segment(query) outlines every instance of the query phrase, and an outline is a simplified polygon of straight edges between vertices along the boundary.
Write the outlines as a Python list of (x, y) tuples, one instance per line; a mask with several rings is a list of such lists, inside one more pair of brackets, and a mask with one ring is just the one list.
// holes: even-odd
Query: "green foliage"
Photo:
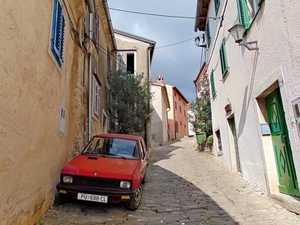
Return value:
[(207, 76), (202, 79), (201, 85), (202, 89), (201, 90), (201, 96), (197, 97), (195, 102), (192, 102), (192, 105), (191, 110), (194, 116), (194, 118), (190, 117), (189, 120), (193, 126), (195, 132), (204, 132), (206, 137), (212, 135), (212, 127), (211, 112), (210, 97)]
[(120, 71), (116, 72), (108, 75), (108, 82), (112, 99), (109, 106), (113, 112), (111, 116), (113, 120), (117, 121), (117, 126), (115, 132), (120, 133), (128, 134), (135, 133), (139, 133), (144, 131), (146, 121), (151, 117), (150, 101), (151, 99), (150, 84), (149, 80), (143, 80), (143, 74), (135, 75)]
[(208, 148), (212, 149), (213, 145), (213, 135), (210, 135), (207, 139), (206, 143), (208, 147)]

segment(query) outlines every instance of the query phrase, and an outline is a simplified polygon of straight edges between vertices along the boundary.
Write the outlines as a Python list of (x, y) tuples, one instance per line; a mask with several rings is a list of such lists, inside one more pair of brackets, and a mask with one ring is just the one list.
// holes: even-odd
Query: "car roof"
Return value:
[(112, 138), (119, 138), (133, 140), (140, 140), (143, 138), (137, 135), (121, 134), (112, 133), (108, 133), (106, 134), (95, 134), (94, 137)]

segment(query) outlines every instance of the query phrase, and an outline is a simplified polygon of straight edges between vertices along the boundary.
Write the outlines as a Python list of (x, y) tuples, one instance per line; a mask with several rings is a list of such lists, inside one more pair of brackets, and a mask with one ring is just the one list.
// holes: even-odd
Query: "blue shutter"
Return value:
[(62, 7), (58, 0), (54, 0), (54, 5), (53, 18), (52, 29), (51, 46), (51, 50), (54, 55), (55, 58), (60, 67), (62, 66), (63, 58), (63, 54), (64, 34), (65, 21), (64, 17)]

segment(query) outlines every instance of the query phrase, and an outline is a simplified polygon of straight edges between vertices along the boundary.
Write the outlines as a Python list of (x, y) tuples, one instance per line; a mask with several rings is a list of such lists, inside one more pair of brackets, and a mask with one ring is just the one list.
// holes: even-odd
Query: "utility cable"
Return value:
[[(114, 8), (101, 6), (99, 5), (95, 5), (98, 7), (105, 8), (110, 10), (122, 12), (127, 13), (143, 15), (151, 16), (162, 17), (170, 18), (181, 19), (192, 19), (201, 18), (205, 19), (209, 17), (207, 17), (197, 16), (198, 17), (184, 16), (168, 15), (152, 13), (139, 12), (135, 11), (125, 10)], [(210, 17), (212, 19), (217, 19), (220, 17)]]

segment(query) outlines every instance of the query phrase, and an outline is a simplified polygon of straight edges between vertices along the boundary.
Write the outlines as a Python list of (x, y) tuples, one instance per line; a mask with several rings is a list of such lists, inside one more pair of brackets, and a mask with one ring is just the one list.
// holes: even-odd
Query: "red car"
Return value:
[(142, 196), (142, 185), (145, 181), (146, 172), (149, 164), (146, 146), (142, 137), (133, 135), (115, 134), (98, 134), (93, 137), (82, 153), (69, 162), (61, 171), (60, 182), (56, 187), (61, 196), (65, 199), (70, 197), (74, 199), (104, 203), (113, 202), (117, 203), (121, 202), (125, 202), (126, 207), (131, 210), (136, 210), (140, 204)]

